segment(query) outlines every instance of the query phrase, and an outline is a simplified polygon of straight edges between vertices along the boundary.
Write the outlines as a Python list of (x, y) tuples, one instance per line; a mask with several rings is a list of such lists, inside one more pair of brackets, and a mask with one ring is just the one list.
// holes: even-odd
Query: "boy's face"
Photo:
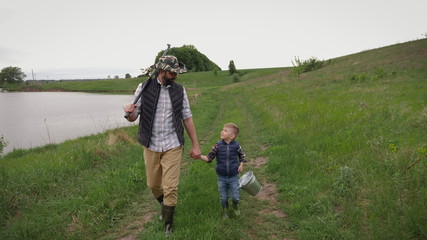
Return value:
[(231, 128), (223, 127), (222, 131), (221, 132), (221, 139), (226, 141), (234, 139), (235, 136), (233, 130)]

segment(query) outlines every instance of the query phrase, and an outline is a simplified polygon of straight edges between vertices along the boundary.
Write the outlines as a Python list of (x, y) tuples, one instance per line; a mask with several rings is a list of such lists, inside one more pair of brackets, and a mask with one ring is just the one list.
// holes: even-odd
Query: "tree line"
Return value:
[[(184, 45), (181, 47), (174, 47), (169, 50), (169, 55), (173, 55), (178, 58), (179, 61), (185, 64), (189, 72), (195, 72), (212, 71), (215, 73), (222, 70), (219, 66), (213, 62), (205, 55), (198, 51), (194, 45)], [(0, 73), (0, 87), (3, 87), (9, 84), (19, 84), (24, 82), (26, 75), (19, 67), (14, 67), (10, 66), (2, 69)], [(230, 61), (229, 70), (231, 76), (238, 73), (233, 60)], [(161, 50), (155, 58), (155, 62), (158, 62), (158, 60), (163, 54), (165, 50)], [(130, 74), (126, 74), (125, 78), (131, 78)], [(118, 76), (115, 77), (118, 78)]]

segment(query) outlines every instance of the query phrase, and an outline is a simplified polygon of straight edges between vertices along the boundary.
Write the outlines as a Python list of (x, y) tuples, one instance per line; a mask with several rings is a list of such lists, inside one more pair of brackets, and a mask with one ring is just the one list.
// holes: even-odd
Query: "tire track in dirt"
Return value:
[[(218, 132), (217, 128), (213, 128), (210, 128), (207, 133), (202, 136), (204, 137), (199, 136), (199, 134), (198, 133), (199, 143), (200, 147), (208, 143), (209, 139), (211, 139), (214, 134), (218, 134)], [(218, 112), (215, 119), (212, 122), (212, 126), (218, 126), (218, 124), (222, 121), (225, 109), (224, 103), (222, 102), (218, 110)]]
[[(272, 204), (268, 205), (268, 208), (263, 209), (259, 211), (259, 213), (264, 214), (271, 213), (277, 217), (286, 219), (288, 217), (281, 209), (277, 207), (278, 203), (277, 197), (278, 195), (276, 184), (268, 182), (265, 178), (259, 180), (262, 187), (261, 191), (256, 195), (257, 200), (267, 201)], [(257, 169), (263, 167), (267, 163), (268, 159), (264, 157), (258, 157), (248, 164)]]
[(263, 152), (267, 150), (269, 146), (268, 143), (263, 143), (255, 136), (261, 136), (260, 133), (262, 130), (251, 114), (249, 107), (243, 98), (245, 96), (239, 95), (241, 97), (236, 98), (236, 107), (240, 109), (243, 115), (244, 123), (241, 128), (244, 129), (246, 138), (241, 140), (243, 149), (245, 150), (247, 156), (253, 156), (247, 160), (247, 164), (245, 164), (244, 171), (253, 171), (258, 182), (262, 185), (262, 189), (257, 195), (253, 197), (248, 194), (244, 194), (243, 210), (254, 211), (250, 213), (247, 221), (250, 221), (249, 227), (245, 230), (248, 235), (248, 239), (258, 239), (267, 235), (269, 239), (274, 239), (291, 240), (291, 233), (286, 230), (284, 226), (288, 221), (288, 216), (280, 207), (281, 203), (278, 199), (278, 193), (276, 184), (268, 180), (266, 169), (268, 162), (268, 158), (263, 156)]
[(141, 216), (140, 219), (138, 219), (126, 226), (122, 231), (126, 233), (124, 237), (119, 238), (119, 240), (136, 240), (139, 233), (144, 230), (144, 226), (147, 222), (152, 221), (153, 217), (153, 216), (157, 214), (157, 212), (151, 211), (153, 212), (148, 212)]

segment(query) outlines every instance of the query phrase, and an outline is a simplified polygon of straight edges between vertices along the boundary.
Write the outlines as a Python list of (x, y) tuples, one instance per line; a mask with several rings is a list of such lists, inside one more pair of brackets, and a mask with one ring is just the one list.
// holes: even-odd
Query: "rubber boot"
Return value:
[(233, 207), (235, 216), (240, 216), (240, 210), (238, 206), (238, 203), (233, 202)]
[(156, 198), (158, 202), (159, 202), (162, 206), (163, 202), (164, 195), (159, 196), (158, 198)]
[(173, 221), (175, 206), (168, 206), (162, 205), (162, 215), (165, 222), (164, 227), (165, 232), (166, 236), (170, 236), (172, 234), (173, 230)]
[(228, 219), (229, 218), (228, 213), (228, 208), (223, 207), (222, 210), (222, 219)]
[[(164, 195), (159, 196), (161, 197), (156, 198), (158, 202), (159, 202), (161, 207), (163, 206), (163, 201)], [(163, 220), (162, 214), (160, 214), (159, 219), (159, 220)]]

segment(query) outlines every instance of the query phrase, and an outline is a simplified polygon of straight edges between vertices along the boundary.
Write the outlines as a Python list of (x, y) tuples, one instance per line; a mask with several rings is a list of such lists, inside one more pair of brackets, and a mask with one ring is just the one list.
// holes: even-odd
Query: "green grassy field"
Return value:
[[(169, 239), (427, 239), (427, 38), (363, 52), (330, 60), (323, 68), (294, 77), (290, 68), (263, 69), (246, 70), (237, 83), (225, 70), (216, 76), (210, 72), (188, 74), (180, 76), (180, 81), (188, 89), (199, 140), (205, 154), (217, 140), (223, 123), (236, 122), (242, 129), (238, 139), (246, 153), (249, 161), (244, 170), (253, 171), (264, 188), (261, 196), (253, 197), (242, 191), (241, 216), (221, 221), (214, 165), (190, 159), (186, 154), (183, 159), (174, 235)], [(30, 150), (15, 150), (0, 159), (0, 239), (127, 239), (165, 239), (159, 219), (160, 208), (146, 187), (141, 147), (135, 142), (136, 127), (129, 127)], [(115, 91), (132, 92), (141, 79), (47, 84), (52, 88), (78, 91)]]

